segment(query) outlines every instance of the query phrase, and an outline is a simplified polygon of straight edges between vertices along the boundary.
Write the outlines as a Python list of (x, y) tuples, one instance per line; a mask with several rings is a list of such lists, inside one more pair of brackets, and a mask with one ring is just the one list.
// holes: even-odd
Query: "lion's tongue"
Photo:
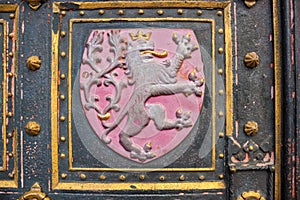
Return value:
[(168, 52), (164, 50), (165, 51), (161, 52), (150, 50), (146, 50), (141, 52), (142, 55), (146, 54), (150, 54), (156, 57), (163, 58), (167, 57), (168, 56)]

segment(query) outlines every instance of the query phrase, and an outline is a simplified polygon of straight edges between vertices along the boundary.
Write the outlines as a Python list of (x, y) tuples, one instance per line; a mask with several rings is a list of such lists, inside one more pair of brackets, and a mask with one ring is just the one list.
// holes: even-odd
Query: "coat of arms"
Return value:
[(161, 157), (169, 152), (182, 142), (189, 133), (197, 120), (201, 110), (204, 94), (204, 82), (203, 65), (197, 39), (193, 31), (188, 29), (124, 29), (120, 30), (96, 30), (92, 31), (86, 43), (80, 70), (80, 92), (81, 100), (86, 117), (97, 136), (111, 149), (123, 156), (139, 163), (145, 163), (157, 158)]

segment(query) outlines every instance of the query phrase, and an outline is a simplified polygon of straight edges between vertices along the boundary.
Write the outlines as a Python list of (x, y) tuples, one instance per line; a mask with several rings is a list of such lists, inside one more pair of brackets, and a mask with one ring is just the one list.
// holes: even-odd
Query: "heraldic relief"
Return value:
[(108, 30), (93, 30), (87, 40), (81, 63), (79, 80), (80, 88), (80, 98), (85, 115), (94, 132), (105, 145), (118, 154), (130, 160), (141, 164), (146, 163), (163, 156), (180, 144), (189, 134), (198, 119), (201, 110), (204, 94), (204, 76), (200, 50), (194, 31), (187, 29), (132, 29)]

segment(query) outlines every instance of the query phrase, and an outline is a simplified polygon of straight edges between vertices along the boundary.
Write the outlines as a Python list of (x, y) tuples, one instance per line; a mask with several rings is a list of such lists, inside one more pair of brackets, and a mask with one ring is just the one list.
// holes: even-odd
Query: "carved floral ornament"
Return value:
[(252, 7), (256, 4), (256, 0), (244, 0), (244, 4), (245, 3), (247, 7), (251, 8)]
[(243, 192), (242, 195), (241, 195), (236, 199), (239, 200), (265, 200), (264, 196), (263, 198), (262, 196), (259, 192), (251, 191), (247, 192)]
[(37, 182), (31, 187), (30, 191), (24, 193), (19, 199), (20, 200), (51, 200), (47, 195), (47, 194), (41, 191), (41, 186)]

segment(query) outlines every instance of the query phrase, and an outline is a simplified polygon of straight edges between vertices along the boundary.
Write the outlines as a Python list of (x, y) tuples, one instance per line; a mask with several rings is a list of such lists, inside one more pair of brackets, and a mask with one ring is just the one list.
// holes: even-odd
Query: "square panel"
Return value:
[[(225, 172), (224, 165), (225, 143), (223, 139), (225, 134), (232, 135), (232, 93), (230, 8), (230, 2), (178, 2), (170, 4), (166, 2), (125, 2), (121, 3), (104, 2), (67, 3), (53, 3), (54, 19), (52, 41), (53, 46), (52, 69), (52, 133), (53, 189), (78, 190), (151, 190), (224, 189), (225, 185), (222, 180)], [(200, 52), (198, 56), (192, 57), (197, 53), (191, 53), (192, 58), (185, 62), (185, 66), (189, 66), (201, 74), (198, 66), (202, 66), (205, 79), (201, 97), (193, 97), (191, 101), (202, 99), (195, 111), (193, 125), (182, 139), (175, 145), (164, 153), (146, 159), (135, 155), (133, 150), (127, 150), (133, 146), (120, 142), (120, 146), (113, 132), (108, 134), (113, 138), (112, 144), (105, 144), (105, 139), (101, 138), (101, 130), (94, 121), (96, 115), (102, 120), (109, 120), (114, 113), (112, 108), (107, 112), (102, 113), (95, 105), (100, 105), (86, 97), (92, 88), (102, 90), (100, 84), (89, 84), (85, 79), (94, 81), (93, 75), (106, 79), (107, 83), (117, 85), (111, 77), (111, 73), (101, 74), (98, 70), (100, 57), (108, 73), (118, 68), (113, 65), (115, 60), (103, 52), (107, 52), (110, 47), (115, 53), (123, 43), (127, 48), (118, 51), (120, 55), (125, 52), (128, 59), (130, 52), (130, 44), (134, 48), (142, 44), (133, 42), (149, 41), (147, 34), (151, 36), (156, 44), (167, 47), (173, 45), (172, 40), (177, 44), (185, 40), (199, 44), (197, 49), (191, 51)], [(190, 82), (185, 82), (188, 86), (192, 80), (196, 84), (197, 79), (190, 69), (185, 74)], [(158, 129), (159, 120), (152, 119), (142, 128), (147, 130), (151, 122), (154, 128)], [(186, 93), (177, 98), (180, 105), (184, 107), (184, 99), (193, 96)], [(162, 50), (154, 53), (149, 49), (145, 54), (154, 54), (158, 57), (167, 59)], [(121, 129), (131, 128), (122, 117), (120, 124)], [(92, 64), (93, 59), (89, 59), (90, 53), (94, 51), (99, 60)], [(178, 51), (174, 46), (168, 51), (175, 59)], [(120, 111), (126, 106), (126, 99), (124, 105), (120, 96)], [(131, 112), (126, 110), (127, 121), (130, 121)], [(175, 90), (184, 93), (176, 82)], [(99, 122), (102, 126), (102, 132), (106, 132), (104, 122)], [(136, 92), (131, 91), (126, 94), (135, 96)], [(151, 150), (159, 152), (158, 145)], [(92, 113), (87, 108), (88, 102), (91, 107)], [(166, 61), (157, 59), (154, 67), (158, 65), (158, 61)], [(135, 85), (131, 90), (138, 91)], [(149, 71), (149, 77), (155, 72)], [(125, 39), (117, 40), (124, 35)], [(226, 117), (227, 127), (224, 127)], [(157, 131), (160, 135), (165, 133)], [(118, 45), (113, 44), (118, 40)], [(117, 89), (114, 94), (119, 94)], [(223, 84), (226, 77), (226, 85)], [(143, 134), (142, 130), (137, 133)]]

